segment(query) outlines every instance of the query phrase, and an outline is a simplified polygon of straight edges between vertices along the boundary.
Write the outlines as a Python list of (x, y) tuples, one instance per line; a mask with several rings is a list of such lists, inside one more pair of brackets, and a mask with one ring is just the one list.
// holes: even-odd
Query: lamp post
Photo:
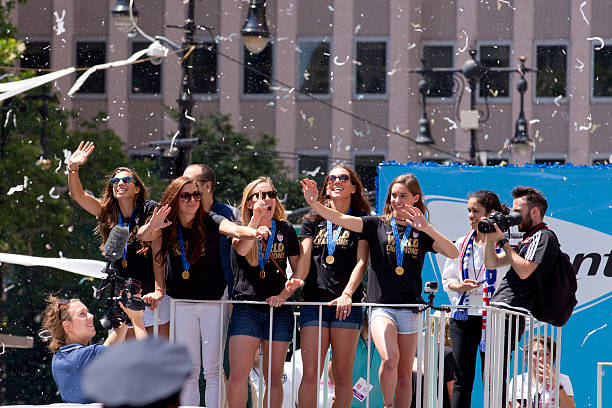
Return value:
[[(485, 118), (480, 120), (476, 105), (476, 88), (478, 81), (490, 72), (499, 72), (518, 73), (521, 78), (516, 88), (521, 93), (521, 109), (516, 123), (515, 134), (511, 142), (513, 150), (516, 154), (526, 153), (525, 147), (529, 148), (533, 142), (528, 138), (527, 124), (523, 109), (524, 94), (527, 89), (527, 82), (525, 78), (525, 73), (535, 71), (535, 69), (526, 67), (524, 63), (526, 58), (521, 55), (519, 68), (485, 67), (476, 58), (477, 50), (469, 50), (471, 58), (460, 68), (425, 68), (425, 61), (421, 59), (422, 67), (408, 70), (412, 73), (417, 73), (425, 77), (419, 84), (419, 90), (424, 98), (421, 82), (425, 81), (428, 75), (432, 73), (449, 73), (453, 75), (460, 74), (468, 80), (470, 91), (470, 111), (461, 111), (461, 117), (462, 127), (470, 130), (470, 163), (476, 164), (477, 142), (477, 131), (479, 123), (485, 123), (488, 119), (488, 110)], [(426, 115), (423, 111), (419, 124), (419, 135), (416, 140), (417, 145), (430, 145), (435, 143), (431, 137), (430, 131), (427, 132), (429, 138), (420, 137)], [(422, 105), (424, 111), (426, 106), (423, 99)], [(425, 93), (428, 91), (425, 84)]]

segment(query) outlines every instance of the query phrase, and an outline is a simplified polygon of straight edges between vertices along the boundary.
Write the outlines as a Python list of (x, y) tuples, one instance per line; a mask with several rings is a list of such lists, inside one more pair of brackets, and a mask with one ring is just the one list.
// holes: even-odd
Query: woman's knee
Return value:
[(396, 370), (398, 366), (399, 360), (399, 353), (391, 352), (385, 356), (381, 356), (381, 366), (383, 370)]

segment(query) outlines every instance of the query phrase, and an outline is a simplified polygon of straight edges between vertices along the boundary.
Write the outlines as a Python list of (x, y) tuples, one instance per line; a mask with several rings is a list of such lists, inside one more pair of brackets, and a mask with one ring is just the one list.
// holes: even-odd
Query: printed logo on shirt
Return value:
[(274, 242), (273, 246), (272, 247), (270, 256), (277, 260), (285, 258), (285, 248), (284, 243), (280, 242)]
[[(326, 246), (328, 242), (327, 237), (327, 233), (326, 229), (319, 229), (316, 236), (313, 241), (313, 245), (317, 247), (320, 246)], [(349, 245), (350, 230), (342, 230), (336, 244), (338, 246), (345, 247)]]
[(419, 234), (419, 232), (417, 231), (413, 231), (413, 236), (414, 238), (418, 238)]
[(277, 236), (277, 240), (278, 242), (282, 242), (284, 238), (282, 234), (283, 233), (278, 233)]
[[(404, 249), (404, 254), (409, 254), (416, 258), (418, 254), (418, 248), (419, 244), (418, 239), (414, 238), (409, 238)], [(388, 235), (387, 237), (388, 241), (386, 247), (387, 253), (395, 253), (396, 251), (395, 239), (393, 235)]]

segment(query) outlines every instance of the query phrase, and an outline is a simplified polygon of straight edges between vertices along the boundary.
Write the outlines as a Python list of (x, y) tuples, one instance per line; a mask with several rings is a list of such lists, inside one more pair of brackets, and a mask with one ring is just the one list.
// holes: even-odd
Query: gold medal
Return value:
[(336, 258), (332, 255), (328, 255), (325, 260), (327, 264), (331, 264), (330, 265), (334, 263), (335, 259)]
[(259, 273), (260, 280), (261, 279), (265, 279), (265, 270), (261, 270)]
[(182, 278), (186, 280), (190, 278), (190, 272), (188, 270), (184, 270), (182, 273)]
[(404, 268), (401, 266), (397, 266), (395, 270), (396, 274), (400, 276), (404, 274)]
[(126, 259), (123, 259), (122, 262), (122, 266), (124, 269), (128, 267), (127, 266), (128, 264)]

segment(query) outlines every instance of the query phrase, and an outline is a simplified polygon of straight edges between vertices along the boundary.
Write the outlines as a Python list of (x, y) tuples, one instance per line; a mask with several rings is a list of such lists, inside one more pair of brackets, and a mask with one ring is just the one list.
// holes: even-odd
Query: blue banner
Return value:
[[(468, 194), (481, 189), (487, 189), (496, 192), (502, 201), (512, 207), (511, 189), (520, 184), (540, 189), (547, 198), (548, 206), (545, 221), (558, 236), (562, 250), (569, 255), (577, 271), (578, 289), (577, 295), (578, 303), (571, 318), (562, 331), (562, 348), (561, 371), (569, 376), (572, 381), (577, 408), (596, 406), (596, 378), (597, 362), (612, 361), (612, 238), (610, 234), (612, 222), (612, 166), (576, 167), (571, 165), (551, 166), (528, 165), (524, 167), (486, 167), (459, 165), (441, 166), (434, 163), (418, 164), (400, 164), (391, 162), (378, 165), (377, 200), (377, 213), (381, 213), (390, 183), (396, 177), (405, 173), (413, 173), (419, 181), (430, 213), (430, 221), (441, 232), (453, 241), (468, 232), (467, 203)], [(430, 255), (423, 270), (423, 281), (436, 280), (442, 288), (441, 273), (446, 257)], [(473, 407), (482, 407), (482, 383), (478, 377), (475, 381)], [(435, 304), (449, 304), (448, 296), (441, 290), (437, 295)]]

